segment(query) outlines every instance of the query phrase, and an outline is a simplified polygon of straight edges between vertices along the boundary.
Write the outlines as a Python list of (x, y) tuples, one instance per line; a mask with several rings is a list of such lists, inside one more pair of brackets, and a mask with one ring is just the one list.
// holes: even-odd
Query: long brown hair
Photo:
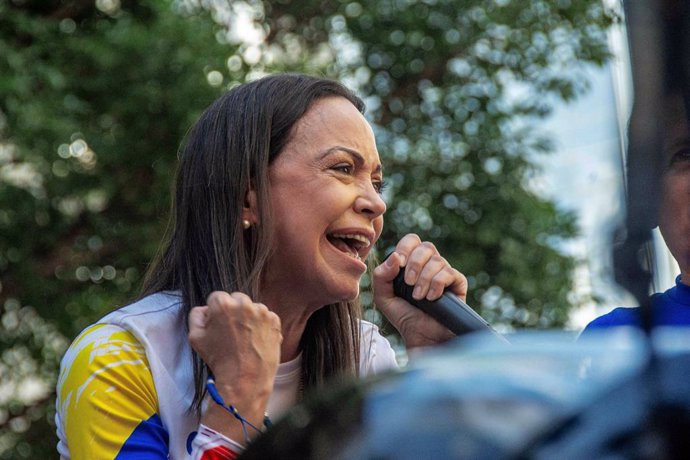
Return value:
[[(340, 83), (327, 79), (303, 75), (283, 74), (266, 77), (234, 88), (218, 99), (204, 112), (188, 134), (179, 158), (170, 219), (165, 239), (144, 280), (141, 297), (165, 290), (180, 291), (185, 321), (192, 307), (205, 304), (207, 296), (214, 290), (241, 291), (253, 298), (259, 298), (261, 276), (270, 254), (272, 234), (271, 225), (254, 226), (247, 230), (243, 229), (241, 219), (246, 195), (251, 185), (257, 196), (258, 222), (272, 223), (268, 184), (268, 168), (289, 141), (294, 125), (319, 98), (338, 96), (348, 99), (360, 112), (364, 112), (364, 103)], [(303, 360), (303, 383), (306, 389), (319, 385), (330, 378), (357, 374), (359, 365), (360, 328), (361, 307), (357, 301), (327, 305), (313, 314), (309, 319), (301, 341)], [(195, 393), (192, 408), (198, 411), (205, 392), (205, 381), (208, 370), (197, 354), (192, 352)]]

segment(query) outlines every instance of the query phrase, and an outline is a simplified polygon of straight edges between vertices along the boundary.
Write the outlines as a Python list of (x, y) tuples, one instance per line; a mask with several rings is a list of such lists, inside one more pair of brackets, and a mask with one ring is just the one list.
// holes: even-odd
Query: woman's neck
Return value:
[(293, 332), (287, 332), (285, 327), (282, 328), (283, 340), (281, 344), (281, 353), (280, 362), (283, 363), (295, 359), (299, 354), (301, 350), (301, 340), (304, 329), (304, 324), (299, 331), (295, 328)]
[(259, 300), (280, 317), (281, 321), (281, 330), (283, 338), (281, 345), (281, 354), (280, 363), (286, 362), (296, 358), (299, 354), (301, 350), (301, 346), (302, 336), (305, 330), (307, 322), (313, 312), (320, 307), (307, 307), (299, 299), (291, 299), (285, 296), (277, 297), (273, 297), (266, 295)]

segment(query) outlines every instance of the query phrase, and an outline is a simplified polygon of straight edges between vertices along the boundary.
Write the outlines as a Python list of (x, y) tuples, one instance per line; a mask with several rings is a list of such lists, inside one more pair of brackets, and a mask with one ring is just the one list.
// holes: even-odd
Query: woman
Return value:
[[(265, 412), (274, 419), (299, 400), (303, 392), (330, 379), (369, 374), (396, 367), (393, 350), (374, 325), (360, 319), (359, 282), (367, 267), (365, 262), (381, 232), (386, 207), (381, 197), (383, 174), (372, 130), (363, 116), (363, 102), (337, 82), (300, 75), (277, 75), (234, 88), (209, 107), (190, 132), (178, 169), (170, 233), (158, 258), (149, 271), (140, 301), (111, 313), (85, 331), (74, 341), (62, 362), (57, 401), (58, 449), (63, 457), (88, 458), (168, 458), (233, 458), (263, 425)], [(448, 265), (431, 243), (421, 242), (415, 234), (402, 237), (391, 257), (373, 271), (374, 302), (401, 334), (408, 348), (432, 345), (448, 340), (452, 333), (392, 293), (392, 280), (403, 266), (407, 283), (415, 286), (415, 298), (436, 299), (447, 288), (464, 298), (467, 284), (463, 275)]]

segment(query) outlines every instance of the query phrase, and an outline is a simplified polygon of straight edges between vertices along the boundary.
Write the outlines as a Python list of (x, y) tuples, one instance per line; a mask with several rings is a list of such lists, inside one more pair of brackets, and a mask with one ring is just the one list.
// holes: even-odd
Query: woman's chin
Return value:
[(348, 290), (347, 286), (339, 285), (337, 292), (334, 292), (333, 298), (336, 299), (333, 303), (340, 302), (345, 302), (354, 301), (359, 295), (359, 284), (357, 283), (356, 285), (351, 287)]

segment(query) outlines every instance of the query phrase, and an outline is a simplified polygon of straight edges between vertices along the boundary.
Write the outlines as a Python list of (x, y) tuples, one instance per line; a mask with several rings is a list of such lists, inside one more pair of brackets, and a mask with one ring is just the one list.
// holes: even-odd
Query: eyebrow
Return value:
[[(325, 151), (319, 156), (319, 160), (323, 159), (332, 154), (336, 152), (341, 151), (347, 153), (354, 158), (360, 164), (365, 164), (366, 162), (365, 158), (356, 150), (343, 146), (337, 145), (329, 148)], [(374, 170), (374, 173), (382, 173), (382, 166), (380, 162)]]

